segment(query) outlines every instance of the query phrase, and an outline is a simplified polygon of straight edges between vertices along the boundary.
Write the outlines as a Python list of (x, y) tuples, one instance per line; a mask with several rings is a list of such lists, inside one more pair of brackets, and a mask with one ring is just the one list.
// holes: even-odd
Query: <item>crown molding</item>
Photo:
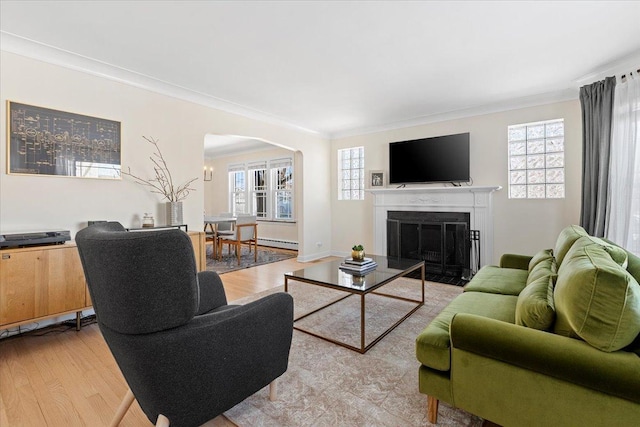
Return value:
[(0, 30), (0, 50), (27, 57), (114, 81), (161, 94), (259, 121), (292, 129), (328, 139), (328, 135), (290, 122), (267, 113), (253, 109), (158, 79), (153, 77), (55, 47)]
[[(425, 116), (373, 126), (363, 127), (330, 133), (324, 133), (304, 127), (261, 111), (256, 110), (139, 73), (119, 67), (46, 44), (38, 42), (0, 30), (0, 50), (27, 57), (114, 81), (226, 112), (267, 123), (276, 125), (328, 139), (337, 139), (424, 125), (440, 122), (558, 102), (578, 99), (578, 88), (527, 97), (508, 100), (507, 101)], [(577, 84), (585, 78), (590, 78), (592, 74), (573, 81)]]
[(574, 80), (574, 81), (577, 86), (581, 86), (605, 79), (606, 77), (615, 76), (619, 76), (628, 72), (637, 70), (640, 66), (640, 50), (628, 55), (621, 59), (610, 62)]
[(574, 100), (578, 99), (579, 93), (578, 88), (571, 88), (571, 89), (512, 99), (506, 101), (458, 110), (452, 111), (400, 121), (378, 126), (366, 127), (350, 130), (343, 132), (332, 133), (330, 136), (332, 140), (400, 129), (459, 119), (512, 110)]

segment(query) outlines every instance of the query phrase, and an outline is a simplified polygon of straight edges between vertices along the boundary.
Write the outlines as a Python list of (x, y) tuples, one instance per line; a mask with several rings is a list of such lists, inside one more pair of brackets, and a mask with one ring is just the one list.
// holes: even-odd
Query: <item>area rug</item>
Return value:
[[(418, 392), (418, 362), (415, 357), (415, 338), (422, 330), (462, 289), (456, 286), (427, 282), (424, 305), (363, 355), (299, 331), (294, 330), (288, 371), (278, 380), (278, 399), (272, 402), (268, 398), (268, 386), (225, 413), (226, 417), (239, 426), (317, 427), (328, 426), (428, 426), (426, 396)], [(318, 313), (303, 319), (304, 327), (345, 340), (359, 340), (359, 296), (347, 298)], [(367, 342), (410, 306), (406, 302), (369, 294), (366, 298)], [(290, 282), (290, 292), (294, 298), (294, 309), (296, 317), (332, 300), (338, 299), (343, 293), (298, 282)], [(482, 419), (441, 402), (438, 422), (438, 426), (481, 426)], [(383, 288), (385, 292), (418, 298), (420, 281), (403, 278), (395, 281)], [(271, 293), (284, 290), (281, 287), (232, 302), (242, 304)]]
[(242, 247), (240, 264), (238, 265), (237, 259), (233, 247), (230, 255), (228, 252), (228, 247), (223, 247), (222, 259), (220, 261), (213, 259), (212, 254), (213, 249), (211, 245), (206, 245), (207, 270), (216, 272), (220, 274), (251, 267), (267, 264), (292, 258), (298, 255), (296, 251), (282, 250), (258, 246), (257, 261), (254, 261), (254, 256), (252, 251), (250, 254), (248, 246)]

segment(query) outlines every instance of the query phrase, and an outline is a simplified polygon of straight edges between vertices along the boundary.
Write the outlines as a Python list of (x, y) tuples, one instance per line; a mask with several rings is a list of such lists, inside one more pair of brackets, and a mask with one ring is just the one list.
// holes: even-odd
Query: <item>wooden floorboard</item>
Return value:
[[(84, 327), (78, 332), (73, 328), (47, 328), (0, 340), (0, 427), (31, 426), (37, 427), (98, 426), (108, 425), (127, 389), (126, 383), (97, 326), (93, 324)], [(284, 273), (306, 267), (312, 263), (301, 263), (292, 259), (227, 273), (221, 275), (228, 301), (232, 301), (270, 289), (284, 284)], [(152, 426), (142, 411), (138, 403), (134, 402), (120, 425), (124, 427)], [(208, 427), (227, 427), (236, 425), (222, 415), (204, 424)], [(316, 262), (324, 262), (333, 258), (326, 258)]]

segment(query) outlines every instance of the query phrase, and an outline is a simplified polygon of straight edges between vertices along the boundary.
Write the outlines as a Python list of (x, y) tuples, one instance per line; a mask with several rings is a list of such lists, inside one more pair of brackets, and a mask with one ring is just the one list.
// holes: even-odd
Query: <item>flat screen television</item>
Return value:
[(470, 155), (469, 132), (460, 134), (450, 135), (395, 142), (389, 143), (389, 183), (394, 184), (415, 183), (452, 182), (465, 182), (470, 181)]

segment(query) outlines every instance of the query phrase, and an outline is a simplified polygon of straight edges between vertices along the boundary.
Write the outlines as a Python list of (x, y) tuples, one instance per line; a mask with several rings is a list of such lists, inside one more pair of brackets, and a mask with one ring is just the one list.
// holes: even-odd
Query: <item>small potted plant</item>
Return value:
[(363, 261), (365, 255), (364, 251), (364, 247), (360, 244), (352, 246), (352, 256), (353, 260), (358, 261)]

